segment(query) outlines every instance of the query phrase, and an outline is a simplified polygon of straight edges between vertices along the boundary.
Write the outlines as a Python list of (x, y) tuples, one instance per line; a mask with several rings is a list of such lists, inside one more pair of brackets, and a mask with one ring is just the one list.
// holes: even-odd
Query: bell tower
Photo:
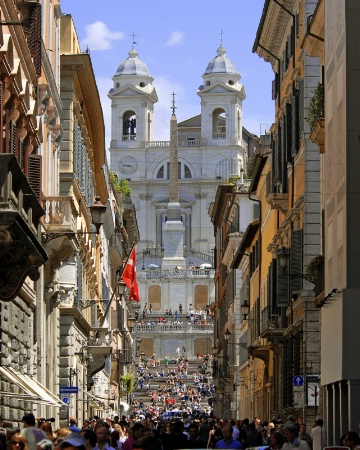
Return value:
[(242, 77), (237, 73), (234, 63), (226, 56), (226, 51), (221, 42), (216, 55), (209, 63), (202, 77), (205, 83), (199, 87), (198, 94), (201, 99), (201, 137), (202, 141), (207, 143), (207, 146), (214, 147), (230, 145), (241, 145), (242, 141), (242, 102), (245, 98), (245, 93), (243, 85), (239, 81)]
[(113, 86), (108, 95), (111, 101), (112, 110), (111, 142), (110, 147), (111, 157), (117, 149), (137, 149), (144, 148), (146, 142), (153, 140), (153, 127), (154, 105), (158, 100), (155, 88), (152, 84), (153, 80), (145, 63), (141, 61), (135, 48), (134, 43), (131, 50), (128, 54), (128, 58), (120, 64), (113, 78)]

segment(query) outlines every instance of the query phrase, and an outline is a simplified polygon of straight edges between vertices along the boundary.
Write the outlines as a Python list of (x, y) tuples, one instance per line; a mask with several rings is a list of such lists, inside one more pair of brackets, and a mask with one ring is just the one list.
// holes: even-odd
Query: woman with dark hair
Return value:
[(284, 435), (279, 432), (275, 431), (275, 432), (270, 433), (270, 439), (269, 446), (271, 450), (277, 450), (281, 449), (284, 443), (285, 443), (285, 439)]
[(207, 446), (209, 448), (215, 448), (216, 444), (219, 440), (223, 439), (223, 435), (222, 430), (220, 424), (214, 422), (211, 424), (211, 428), (209, 432), (209, 436)]
[(12, 437), (10, 441), (9, 450), (27, 450), (27, 446), (25, 437), (19, 433), (15, 433)]

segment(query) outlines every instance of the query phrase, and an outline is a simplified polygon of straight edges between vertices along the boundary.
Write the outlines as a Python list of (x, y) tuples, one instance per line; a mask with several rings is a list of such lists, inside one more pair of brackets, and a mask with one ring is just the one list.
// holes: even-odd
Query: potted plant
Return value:
[(310, 262), (306, 267), (305, 273), (308, 280), (315, 284), (314, 290), (317, 296), (324, 288), (324, 255), (318, 255), (312, 258)]
[(310, 139), (319, 146), (320, 153), (324, 152), (325, 141), (324, 118), (324, 87), (322, 83), (318, 83), (318, 84), (313, 93), (313, 96), (310, 101), (307, 110), (307, 115), (305, 118), (309, 124), (311, 132), (310, 133)]
[(118, 193), (122, 195), (122, 197), (130, 197), (131, 193), (131, 188), (129, 187), (128, 180), (124, 179), (119, 180), (115, 172), (110, 171), (109, 173), (109, 177), (110, 181)]

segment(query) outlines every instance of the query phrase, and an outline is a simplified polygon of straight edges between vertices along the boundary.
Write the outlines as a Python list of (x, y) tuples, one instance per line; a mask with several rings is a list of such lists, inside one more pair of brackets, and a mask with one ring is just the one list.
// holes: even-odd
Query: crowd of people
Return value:
[[(152, 364), (151, 368), (142, 364), (139, 365), (138, 370), (137, 386), (145, 394), (148, 399), (148, 405), (143, 401), (132, 399), (132, 408), (135, 413), (144, 415), (148, 413), (159, 416), (167, 410), (176, 407), (185, 412), (194, 411), (198, 413), (203, 412), (209, 412), (212, 398), (214, 393), (214, 382), (207, 363), (208, 361), (206, 355), (198, 355), (199, 363), (198, 370), (191, 374), (188, 374), (188, 361), (185, 346), (181, 350), (180, 347), (176, 350), (177, 355), (172, 360), (165, 356), (164, 361), (164, 368), (158, 369), (158, 359), (154, 353), (151, 357)], [(206, 398), (208, 407), (204, 409), (201, 402)]]
[[(145, 417), (134, 415), (102, 419), (96, 416), (86, 420), (79, 428), (76, 417), (70, 417), (68, 427), (52, 431), (51, 420), (36, 418), (31, 412), (22, 417), (22, 428), (0, 428), (0, 450), (164, 450), (187, 449), (236, 449), (281, 450), (323, 450), (326, 446), (326, 431), (322, 419), (318, 419), (309, 430), (304, 424), (297, 423), (293, 416), (289, 416), (287, 422), (274, 419), (270, 422), (262, 422), (260, 418), (229, 421), (205, 417), (197, 420), (190, 416), (186, 419), (162, 420), (149, 413)], [(340, 438), (339, 445), (354, 450), (360, 445), (360, 438), (357, 432), (349, 431)]]
[(195, 310), (190, 304), (188, 312), (184, 313), (182, 305), (180, 302), (178, 310), (173, 311), (172, 308), (166, 310), (162, 313), (158, 311), (156, 313), (159, 317), (151, 321), (153, 313), (153, 307), (151, 303), (148, 307), (147, 303), (143, 306), (142, 315), (142, 320), (138, 318), (136, 324), (137, 326), (149, 325), (153, 326), (160, 325), (166, 325), (183, 324), (183, 320), (180, 320), (180, 316), (186, 315), (186, 321), (191, 324), (207, 324), (213, 317), (213, 313), (210, 308), (209, 305), (205, 305), (201, 310)]

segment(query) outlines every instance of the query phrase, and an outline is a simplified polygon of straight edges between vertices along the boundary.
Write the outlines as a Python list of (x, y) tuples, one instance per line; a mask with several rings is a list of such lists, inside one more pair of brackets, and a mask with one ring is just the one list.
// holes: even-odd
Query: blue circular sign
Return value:
[(300, 375), (296, 375), (293, 379), (294, 386), (302, 386), (304, 383), (304, 378)]

